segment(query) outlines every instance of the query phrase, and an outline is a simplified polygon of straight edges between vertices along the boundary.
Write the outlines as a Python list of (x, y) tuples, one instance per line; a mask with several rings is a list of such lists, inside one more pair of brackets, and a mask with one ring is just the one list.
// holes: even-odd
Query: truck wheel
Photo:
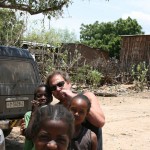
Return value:
[(4, 129), (3, 132), (5, 137), (7, 137), (10, 133), (12, 131), (12, 127), (11, 129)]

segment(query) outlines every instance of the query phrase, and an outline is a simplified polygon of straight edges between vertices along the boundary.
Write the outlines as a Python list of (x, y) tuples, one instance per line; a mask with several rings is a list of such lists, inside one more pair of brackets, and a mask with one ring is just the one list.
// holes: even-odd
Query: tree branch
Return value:
[(60, 5), (53, 7), (49, 8), (51, 7), (44, 9), (39, 9), (38, 11), (36, 10), (37, 11), (32, 10), (29, 12), (32, 16), (33, 15), (41, 13), (50, 12), (54, 11), (61, 10), (64, 5), (68, 3), (66, 2), (62, 3)]
[(7, 3), (6, 5), (6, 0), (2, 1), (4, 2), (0, 2), (0, 7), (3, 8), (15, 9), (28, 12), (32, 15), (38, 14), (41, 13), (51, 12), (55, 11), (62, 10), (62, 7), (65, 5), (67, 5), (68, 1), (61, 2), (59, 5), (55, 5), (52, 7), (50, 7), (40, 8), (40, 5), (38, 9), (35, 8), (34, 10), (31, 6), (31, 5), (20, 4), (14, 3), (16, 4), (9, 3), (9, 4)]

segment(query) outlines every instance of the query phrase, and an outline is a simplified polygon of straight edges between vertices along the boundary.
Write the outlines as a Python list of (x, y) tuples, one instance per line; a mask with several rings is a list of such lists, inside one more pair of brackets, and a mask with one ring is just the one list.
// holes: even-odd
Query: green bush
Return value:
[(92, 71), (89, 71), (87, 75), (87, 79), (90, 81), (90, 85), (93, 85), (93, 87), (98, 87), (98, 85), (99, 85), (101, 80), (103, 76), (102, 73), (98, 72), (100, 71), (94, 70), (90, 70)]
[(143, 91), (144, 90), (144, 86), (145, 86), (147, 82), (147, 78), (146, 78), (148, 70), (148, 67), (145, 62), (140, 62), (139, 64), (135, 65), (132, 66), (132, 71), (131, 71), (133, 79), (134, 79), (135, 89), (138, 91)]

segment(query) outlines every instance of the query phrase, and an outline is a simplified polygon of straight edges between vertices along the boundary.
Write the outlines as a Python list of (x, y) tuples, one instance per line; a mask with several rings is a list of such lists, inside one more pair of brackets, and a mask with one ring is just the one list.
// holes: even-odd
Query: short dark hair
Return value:
[(50, 101), (51, 103), (53, 99), (51, 90), (48, 88), (50, 87), (45, 84), (42, 84), (37, 87), (36, 88), (34, 92), (34, 100), (36, 100), (38, 88), (43, 87), (45, 87), (47, 96), (47, 99), (46, 102), (47, 100), (46, 104), (50, 103)]
[(79, 98), (86, 102), (88, 107), (87, 110), (89, 112), (91, 107), (91, 103), (88, 97), (81, 93), (72, 98), (72, 100), (78, 99)]
[(70, 111), (66, 109), (63, 105), (59, 104), (55, 105), (46, 105), (40, 108), (39, 108), (33, 112), (33, 113), (28, 126), (25, 134), (28, 139), (32, 139), (32, 140), (36, 138), (37, 133), (39, 132), (43, 122), (48, 119), (49, 120), (61, 120), (65, 122), (68, 126), (68, 133), (67, 133), (70, 139), (70, 141), (73, 136), (74, 132), (74, 117)]
[(53, 77), (56, 75), (61, 75), (64, 79), (66, 81), (70, 82), (70, 78), (67, 72), (65, 72), (60, 70), (56, 70), (54, 71), (48, 75), (47, 79), (46, 80), (46, 85), (50, 86), (49, 83), (49, 82), (52, 78)]

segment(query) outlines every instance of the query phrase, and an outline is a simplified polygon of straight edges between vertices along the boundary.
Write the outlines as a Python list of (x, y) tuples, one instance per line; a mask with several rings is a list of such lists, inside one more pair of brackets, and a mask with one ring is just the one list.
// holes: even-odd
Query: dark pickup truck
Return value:
[(36, 62), (34, 60), (29, 51), (25, 49), (21, 49), (13, 47), (0, 46), (0, 129), (2, 129), (5, 135), (8, 135), (11, 131), (14, 126), (16, 126), (20, 125), (21, 119), (27, 111), (31, 110), (31, 100), (33, 100), (33, 95), (35, 87), (37, 87), (41, 82)]

